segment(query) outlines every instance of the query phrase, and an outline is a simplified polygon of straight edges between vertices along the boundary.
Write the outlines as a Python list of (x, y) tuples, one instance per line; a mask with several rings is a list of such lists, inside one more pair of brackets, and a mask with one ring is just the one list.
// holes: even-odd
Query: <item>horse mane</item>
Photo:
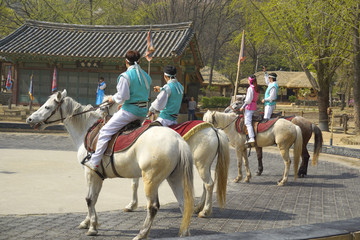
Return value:
[(76, 122), (75, 123), (83, 121), (83, 119), (88, 119), (91, 117), (102, 117), (96, 111), (92, 111), (86, 112), (87, 111), (93, 108), (93, 106), (89, 104), (87, 105), (83, 105), (79, 103), (70, 97), (65, 97), (64, 100), (65, 101), (68, 103), (64, 105), (67, 107), (63, 110), (70, 116), (65, 120), (70, 120), (71, 116), (79, 113), (84, 112), (86, 113), (77, 115), (71, 120)]

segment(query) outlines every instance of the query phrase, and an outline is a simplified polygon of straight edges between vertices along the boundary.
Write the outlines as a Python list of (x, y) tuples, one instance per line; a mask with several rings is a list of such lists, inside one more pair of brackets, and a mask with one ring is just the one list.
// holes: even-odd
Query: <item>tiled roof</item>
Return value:
[[(24, 54), (36, 56), (53, 56), (83, 58), (115, 58), (124, 57), (127, 51), (131, 49), (138, 50), (142, 55), (146, 52), (147, 38), (147, 33), (150, 29), (150, 25), (118, 26), (92, 25), (81, 25), (45, 22), (29, 20), (11, 34), (0, 40), (0, 54), (5, 55)], [(151, 26), (152, 32), (152, 36), (155, 49), (153, 57), (158, 58), (166, 58), (181, 55), (191, 39), (193, 38), (194, 32), (191, 21), (182, 23), (155, 25)]]

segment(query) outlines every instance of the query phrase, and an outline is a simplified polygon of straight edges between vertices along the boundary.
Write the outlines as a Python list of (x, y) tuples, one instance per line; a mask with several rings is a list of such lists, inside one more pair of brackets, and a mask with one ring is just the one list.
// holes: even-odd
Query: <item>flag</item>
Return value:
[(239, 56), (238, 65), (240, 65), (240, 61), (241, 62), (245, 60), (245, 52), (244, 54), (245, 50), (245, 31), (243, 31), (241, 43), (241, 47)]
[(7, 90), (10, 90), (12, 86), (11, 73), (11, 64), (9, 67), (8, 78), (7, 76), (6, 86)]
[(147, 50), (145, 54), (146, 59), (149, 61), (153, 60), (152, 59), (153, 54), (155, 50), (155, 49), (153, 45), (151, 30), (148, 32), (147, 39)]
[(34, 100), (33, 91), (33, 73), (30, 77), (30, 81), (29, 94), (30, 100), (33, 101)]
[(51, 91), (52, 93), (56, 91), (57, 89), (57, 73), (56, 66), (54, 66), (54, 69), (52, 83), (52, 91)]

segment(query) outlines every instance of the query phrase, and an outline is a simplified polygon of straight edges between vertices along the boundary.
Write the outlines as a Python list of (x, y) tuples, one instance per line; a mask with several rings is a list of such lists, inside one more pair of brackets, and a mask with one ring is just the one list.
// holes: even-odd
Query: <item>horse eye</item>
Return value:
[(51, 107), (45, 106), (45, 109), (49, 110), (50, 108)]

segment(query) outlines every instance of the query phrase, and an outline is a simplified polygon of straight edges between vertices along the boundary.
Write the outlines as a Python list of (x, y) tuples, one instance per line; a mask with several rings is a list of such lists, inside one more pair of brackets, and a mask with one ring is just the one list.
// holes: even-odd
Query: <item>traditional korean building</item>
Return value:
[[(51, 93), (53, 73), (55, 66), (57, 71), (57, 90), (67, 89), (68, 95), (83, 104), (90, 104), (95, 105), (97, 84), (100, 77), (104, 77), (107, 87), (105, 91), (107, 95), (116, 93), (117, 78), (120, 73), (126, 71), (125, 62), (125, 55), (128, 50), (137, 50), (144, 56), (147, 46), (147, 35), (150, 28), (155, 49), (152, 61), (150, 63), (142, 56), (140, 63), (141, 67), (146, 71), (150, 70), (150, 74), (153, 80), (152, 86), (164, 84), (162, 69), (165, 65), (173, 65), (177, 67), (177, 78), (184, 85), (186, 95), (197, 96), (202, 82), (200, 71), (203, 65), (193, 27), (191, 22), (145, 26), (116, 26), (82, 25), (55, 23), (29, 20), (11, 34), (0, 40), (1, 72), (2, 79), (6, 79), (11, 64), (13, 84), (13, 103), (20, 104), (26, 104), (30, 101), (28, 94), (31, 74), (33, 75), (34, 95), (34, 104), (43, 104)], [(152, 100), (157, 96), (153, 91), (151, 95)]]
[[(299, 100), (304, 100), (304, 97), (299, 94), (300, 90), (305, 88), (310, 90), (312, 92), (307, 96), (307, 100), (317, 100), (317, 93), (312, 86), (305, 73), (306, 72), (299, 72), (277, 71), (268, 71), (268, 73), (277, 73), (277, 82), (279, 87), (278, 98), (280, 100), (287, 100), (289, 96), (295, 95)], [(261, 88), (259, 93), (264, 93), (267, 87), (264, 78), (264, 72), (257, 72), (255, 74), (257, 78), (257, 83)], [(238, 92), (244, 92), (246, 95), (246, 89), (249, 87), (248, 78), (244, 78), (240, 80)], [(316, 75), (312, 73), (314, 77)]]

